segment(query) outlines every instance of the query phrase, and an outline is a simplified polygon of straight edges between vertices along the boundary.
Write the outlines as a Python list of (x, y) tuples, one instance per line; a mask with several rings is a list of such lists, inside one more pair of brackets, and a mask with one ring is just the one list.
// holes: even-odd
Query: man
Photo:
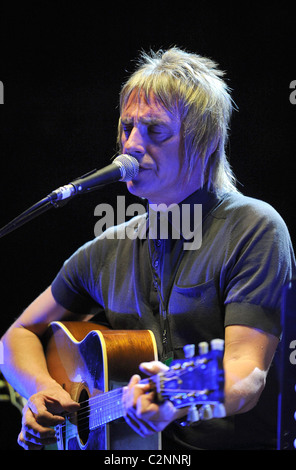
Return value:
[[(183, 345), (220, 338), (225, 338), (225, 353), (224, 357), (226, 418), (198, 422), (190, 426), (179, 426), (180, 417), (184, 422), (185, 410), (177, 410), (168, 402), (158, 406), (148, 387), (139, 384), (139, 376), (133, 376), (125, 390), (123, 399), (127, 423), (142, 436), (163, 430), (164, 449), (180, 449), (275, 448), (275, 423), (268, 418), (276, 418), (276, 402), (268, 400), (274, 368), (269, 371), (280, 337), (280, 300), (282, 287), (295, 273), (294, 257), (287, 228), (277, 212), (267, 204), (241, 195), (235, 188), (235, 181), (225, 154), (225, 148), (232, 104), (228, 89), (215, 63), (208, 59), (174, 48), (164, 52), (143, 56), (141, 64), (121, 90), (119, 136), (120, 151), (137, 158), (140, 168), (139, 174), (127, 184), (130, 193), (148, 200), (149, 212), (110, 230), (114, 236), (102, 235), (79, 249), (64, 265), (52, 284), (24, 312), (3, 337), (6, 359), (2, 372), (19, 392), (29, 399), (24, 411), (19, 443), (25, 448), (34, 449), (54, 441), (52, 426), (62, 421), (59, 412), (77, 410), (77, 405), (69, 396), (48, 374), (40, 340), (48, 324), (53, 320), (103, 318), (115, 329), (151, 329), (156, 337), (160, 362), (141, 365), (147, 372), (154, 373), (166, 367), (165, 363), (173, 357), (182, 357)], [(186, 237), (180, 226), (180, 237), (149, 237), (151, 210), (156, 205), (163, 208), (177, 207), (184, 211), (185, 204), (192, 208), (202, 203), (202, 242), (197, 249), (184, 249)], [(123, 236), (128, 228), (141, 235), (132, 237)], [(170, 211), (162, 210), (161, 215), (171, 222)]]

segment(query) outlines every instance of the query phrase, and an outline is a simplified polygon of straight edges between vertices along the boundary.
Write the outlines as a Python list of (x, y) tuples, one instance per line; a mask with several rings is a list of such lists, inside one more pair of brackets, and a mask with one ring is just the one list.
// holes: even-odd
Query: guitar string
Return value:
[[(88, 404), (87, 406), (83, 406), (82, 409), (76, 412), (68, 413), (64, 414), (65, 417), (70, 418), (76, 414), (80, 414), (78, 415), (81, 416), (86, 413), (89, 413), (95, 406), (99, 405), (100, 407), (99, 411), (107, 413), (112, 407), (115, 403), (119, 404), (118, 399), (122, 394), (122, 389), (117, 389), (110, 392), (104, 393), (97, 395), (79, 403), (81, 405)], [(161, 390), (163, 395), (167, 392), (174, 393), (187, 393), (192, 392), (192, 390), (180, 389), (181, 388), (175, 389), (170, 388)], [(104, 408), (107, 402), (108, 407)], [(202, 393), (204, 391), (198, 391), (198, 393)], [(110, 394), (114, 395), (112, 398)]]
[[(77, 423), (80, 422), (81, 423), (84, 419), (88, 421), (91, 411), (99, 404), (100, 408), (98, 414), (106, 415), (109, 409), (109, 415), (112, 410), (112, 406), (116, 403), (118, 403), (118, 398), (120, 398), (122, 394), (122, 389), (117, 389), (106, 393), (102, 393), (93, 397), (91, 397), (87, 400), (80, 402), (80, 405), (85, 405), (83, 404), (88, 403), (88, 405), (83, 407), (80, 411), (69, 413), (62, 415), (66, 418), (70, 420), (77, 417)], [(57, 425), (61, 428), (66, 427), (66, 422)], [(108, 404), (108, 407), (105, 405)]]
[[(113, 395), (122, 394), (123, 390), (123, 388), (118, 388), (107, 392), (102, 392), (99, 394), (89, 398), (81, 402), (80, 401), (80, 405), (85, 405), (83, 404), (88, 403), (88, 406), (83, 407), (83, 411), (77, 412), (75, 412), (81, 414), (82, 416), (84, 412), (87, 412), (87, 408), (90, 408), (89, 404), (94, 406), (95, 403), (101, 401), (101, 405), (104, 406), (106, 402), (110, 402), (112, 399), (111, 395)], [(171, 389), (167, 389), (163, 388), (162, 390), (162, 394), (168, 391), (172, 393), (173, 392), (177, 392), (182, 393), (182, 390), (179, 388), (175, 390)], [(145, 379), (140, 382), (143, 383), (148, 383), (149, 379)], [(193, 390), (183, 390), (183, 393), (187, 393)], [(64, 414), (64, 416), (69, 417), (71, 416), (71, 413), (67, 414)], [(111, 403), (110, 407), (111, 405), (112, 407), (112, 401)], [(117, 402), (117, 397), (116, 400)]]
[[(117, 399), (116, 395), (120, 396), (122, 393), (122, 389), (117, 389), (107, 392), (103, 392), (98, 395), (96, 395), (85, 400), (79, 403), (81, 405), (88, 403), (88, 405), (83, 407), (81, 411), (81, 415), (87, 408), (91, 408), (93, 407), (97, 404), (104, 405), (107, 403), (105, 402), (110, 402), (110, 407)], [(77, 412), (67, 414), (66, 417), (71, 416), (71, 414), (79, 413), (79, 409)], [(115, 396), (116, 400), (114, 400)], [(113, 402), (112, 401), (113, 398)]]
[[(120, 404), (121, 408), (117, 410), (120, 411), (120, 414), (114, 412), (114, 407), (112, 410), (112, 407), (116, 401), (118, 406), (118, 398), (120, 398), (122, 394), (122, 389), (117, 389), (107, 393), (109, 395), (105, 397), (106, 393), (101, 394), (90, 398), (80, 403), (82, 404), (92, 401), (92, 406), (88, 405), (80, 411), (69, 413), (64, 416), (69, 420), (74, 417), (76, 417), (76, 421), (75, 425), (78, 426), (80, 431), (82, 431), (89, 428), (89, 419), (91, 411), (93, 411), (93, 403), (101, 401), (100, 406), (101, 418), (108, 415), (108, 419), (103, 419), (100, 424), (100, 412), (96, 417), (99, 422), (94, 425), (94, 429), (118, 418), (124, 416), (123, 406), (121, 402)], [(162, 391), (162, 393), (168, 392), (188, 393), (193, 390), (183, 390), (177, 389), (175, 390), (170, 388)], [(61, 431), (67, 426), (66, 422), (57, 425)], [(85, 427), (81, 427), (84, 421), (87, 426)], [(111, 392), (113, 396), (113, 403), (110, 397)], [(202, 400), (202, 403), (206, 401), (210, 402), (210, 400)], [(103, 409), (107, 402), (108, 406)]]
[[(99, 404), (103, 405), (107, 402), (111, 402), (110, 403), (112, 407), (112, 398), (110, 394), (110, 393), (114, 392), (120, 396), (122, 393), (122, 389), (115, 389), (117, 390), (106, 392), (102, 392), (101, 394), (91, 397), (86, 400), (79, 403), (81, 405), (85, 405), (83, 404), (88, 403), (88, 406), (83, 407), (83, 411), (88, 408), (92, 408), (90, 407), (97, 402), (102, 402)], [(178, 388), (174, 389), (172, 388), (168, 388), (166, 389), (162, 389), (162, 394), (167, 393), (165, 392), (175, 393), (179, 392), (180, 393), (189, 393), (194, 391), (191, 390), (193, 389), (182, 389)], [(205, 390), (195, 390), (194, 392), (197, 393), (201, 394), (205, 394)], [(114, 396), (113, 399), (114, 401)], [(117, 402), (117, 397), (116, 400)]]
[[(99, 394), (89, 398), (81, 402), (80, 401), (80, 405), (84, 405), (86, 403), (90, 403), (91, 401), (91, 405), (97, 401), (107, 402), (111, 399), (111, 394), (122, 394), (123, 390), (123, 388), (119, 388), (106, 392), (102, 392)], [(181, 391), (180, 388), (176, 389), (175, 391), (171, 389), (167, 389), (163, 388), (162, 390), (162, 394), (167, 391), (172, 392), (170, 393), (174, 392), (172, 391), (182, 393), (182, 389)], [(145, 379), (140, 382), (142, 383), (149, 383), (150, 379), (152, 378), (148, 379)], [(183, 390), (183, 393), (187, 393), (193, 390)], [(71, 416), (71, 414), (65, 414), (66, 417)], [(88, 407), (84, 407), (83, 410), (86, 411), (84, 410)], [(81, 414), (83, 413), (82, 411)]]
[[(113, 417), (110, 421), (105, 421), (99, 424), (98, 424), (92, 428), (89, 427), (89, 423), (88, 418), (86, 421), (86, 418), (80, 419), (78, 416), (77, 422), (72, 426), (74, 427), (66, 430), (66, 436), (64, 436), (68, 439), (78, 437), (82, 432), (86, 431), (86, 430), (90, 432), (95, 430), (108, 423), (123, 416), (124, 415), (120, 415), (120, 416)], [(64, 429), (67, 425), (68, 424), (64, 423), (60, 425), (59, 426), (59, 432), (61, 435), (61, 439), (63, 439), (63, 435)], [(215, 405), (216, 402), (210, 402), (210, 404)], [(87, 436), (86, 442), (83, 444), (86, 444), (88, 437)], [(185, 405), (188, 406), (190, 405)]]
[[(123, 387), (106, 392), (102, 392), (99, 394), (89, 398), (79, 403), (81, 406), (88, 402), (88, 405), (83, 407), (81, 411), (79, 409), (77, 412), (67, 413), (61, 414), (66, 418), (70, 419), (76, 416), (78, 421), (78, 415), (80, 420), (83, 419), (82, 416), (86, 413), (85, 419), (88, 419), (91, 411), (96, 406), (100, 403), (100, 408), (105, 408), (100, 410), (102, 414), (107, 414), (108, 407), (106, 407), (106, 403), (112, 411), (112, 407), (116, 401), (118, 403), (118, 396), (122, 395), (123, 391)], [(66, 425), (66, 423), (62, 423), (58, 426), (62, 427)], [(113, 403), (112, 401), (113, 398)]]

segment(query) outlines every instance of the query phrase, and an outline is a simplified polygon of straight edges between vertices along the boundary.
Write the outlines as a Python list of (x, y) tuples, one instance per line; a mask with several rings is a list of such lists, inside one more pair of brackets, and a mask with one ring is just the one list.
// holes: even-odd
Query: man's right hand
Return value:
[(23, 410), (22, 427), (21, 431), (18, 437), (18, 443), (26, 450), (40, 450), (46, 445), (53, 444), (56, 442), (55, 431), (53, 427), (64, 422), (64, 418), (60, 415), (65, 412), (76, 412), (79, 408), (79, 404), (71, 399), (70, 395), (61, 387), (57, 385), (39, 392), (31, 396), (28, 401)]

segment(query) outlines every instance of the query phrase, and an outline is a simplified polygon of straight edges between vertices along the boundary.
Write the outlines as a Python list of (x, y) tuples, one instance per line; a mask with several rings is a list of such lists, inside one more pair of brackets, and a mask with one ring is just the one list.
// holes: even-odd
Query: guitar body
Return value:
[[(110, 397), (117, 400), (116, 407), (120, 409), (121, 401), (120, 388), (127, 384), (132, 375), (139, 372), (139, 364), (144, 361), (157, 360), (157, 350), (153, 333), (148, 330), (111, 330), (102, 326), (86, 322), (53, 322), (49, 329), (49, 337), (46, 342), (45, 351), (49, 373), (71, 396), (76, 401), (80, 403), (81, 409), (76, 413), (66, 418), (65, 425), (57, 426), (58, 442), (58, 448), (65, 450), (156, 450), (160, 448), (160, 435), (156, 434), (148, 438), (142, 438), (127, 425), (121, 413), (116, 414), (111, 406), (108, 410), (109, 400), (104, 401), (104, 397)], [(102, 411), (107, 417), (107, 423), (100, 425), (96, 415)], [(96, 402), (96, 397), (102, 403), (102, 407), (91, 405)]]

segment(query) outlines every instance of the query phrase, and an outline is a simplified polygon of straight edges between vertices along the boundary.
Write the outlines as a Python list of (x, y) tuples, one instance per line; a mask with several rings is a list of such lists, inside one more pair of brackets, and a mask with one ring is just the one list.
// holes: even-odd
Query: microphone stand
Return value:
[(1, 238), (20, 227), (26, 223), (32, 220), (43, 213), (52, 208), (58, 208), (63, 206), (69, 201), (67, 200), (55, 201), (51, 200), (48, 196), (38, 202), (22, 213), (11, 221), (6, 225), (0, 229), (0, 238)]
[(137, 174), (139, 169), (139, 164), (135, 158), (127, 155), (121, 155), (115, 159), (113, 163), (98, 171), (95, 169), (78, 178), (69, 184), (61, 187), (51, 193), (28, 209), (10, 222), (0, 230), (0, 238), (23, 225), (44, 212), (53, 207), (58, 208), (66, 204), (68, 200), (74, 196), (95, 190), (109, 183), (119, 181), (127, 181)]
[[(36, 203), (18, 216), (12, 220), (6, 225), (0, 229), (0, 238), (1, 238), (15, 230), (53, 207), (57, 209), (64, 206), (70, 199), (79, 194), (75, 190), (69, 195), (62, 199), (59, 199), (60, 196), (57, 196), (54, 191), (47, 196)], [(94, 173), (97, 170), (93, 170), (78, 178), (73, 182), (79, 181)], [(105, 184), (101, 184), (84, 190), (88, 193), (98, 189)]]

